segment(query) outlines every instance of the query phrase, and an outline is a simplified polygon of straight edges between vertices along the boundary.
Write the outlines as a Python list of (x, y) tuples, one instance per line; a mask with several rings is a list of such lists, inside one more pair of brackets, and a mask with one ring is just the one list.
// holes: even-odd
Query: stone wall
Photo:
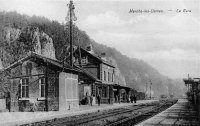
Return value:
[[(42, 100), (40, 99), (39, 90), (39, 77), (37, 76), (35, 77), (30, 77), (29, 92), (29, 98), (24, 98), (26, 99), (20, 98), (19, 97), (19, 93), (18, 95), (19, 89), (19, 82), (20, 84), (19, 78), (17, 79), (13, 79), (12, 81), (12, 85), (11, 102), (11, 111), (44, 111), (45, 109), (45, 101), (43, 98)], [(48, 106), (49, 106), (48, 110), (50, 111), (54, 111), (59, 109), (58, 106), (58, 89), (57, 84), (58, 86), (58, 80), (57, 82), (56, 76), (51, 75), (48, 82), (49, 83), (48, 98)]]
[[(21, 95), (19, 91), (20, 89), (20, 79), (23, 79), (21, 78), (17, 78), (11, 79), (11, 111), (44, 111), (45, 109), (45, 99), (40, 97), (39, 81), (41, 77), (45, 77), (44, 74), (45, 69), (43, 66), (39, 66), (39, 68), (35, 63), (28, 61), (27, 61), (22, 64), (22, 75), (25, 75), (26, 73), (26, 72), (25, 68), (27, 63), (32, 63), (32, 71), (30, 76), (26, 76), (26, 78), (29, 78), (29, 97), (27, 98), (20, 98), (20, 94)], [(58, 99), (59, 95), (58, 86), (58, 73), (54, 73), (56, 74), (50, 74), (48, 77), (48, 106), (49, 106), (48, 110), (51, 111), (58, 110), (59, 108), (59, 103)]]
[(59, 109), (59, 81), (58, 77), (59, 79), (59, 75), (58, 73), (56, 74), (50, 74), (48, 78), (49, 79), (49, 83), (48, 98), (49, 96), (48, 100), (48, 104), (49, 106), (48, 110), (51, 111), (58, 111)]
[(11, 99), (11, 112), (15, 112), (19, 111), (19, 101), (18, 103), (19, 95), (19, 89), (20, 79), (18, 78), (16, 79), (12, 79), (11, 82), (11, 91), (10, 95)]

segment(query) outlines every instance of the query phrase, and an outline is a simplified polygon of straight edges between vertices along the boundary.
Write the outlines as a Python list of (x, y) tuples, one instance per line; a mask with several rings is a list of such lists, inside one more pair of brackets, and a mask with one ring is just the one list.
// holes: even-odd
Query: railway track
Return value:
[(93, 113), (86, 115), (88, 114), (84, 114), (80, 116), (74, 118), (72, 117), (71, 119), (61, 118), (63, 119), (58, 119), (55, 121), (45, 122), (47, 121), (40, 123), (38, 123), (40, 124), (35, 126), (37, 126), (41, 125), (52, 126), (64, 126), (68, 125), (66, 126), (82, 125), (92, 121), (97, 120), (108, 117), (113, 116), (114, 116), (125, 113), (131, 112), (135, 110), (138, 110), (145, 107), (146, 106), (135, 106), (134, 109), (126, 108), (120, 108), (111, 110), (107, 112), (106, 111), (101, 112), (97, 112)]
[[(136, 106), (134, 106), (134, 105), (121, 108), (114, 109), (110, 110), (105, 110), (81, 115), (68, 117), (50, 120), (45, 121), (41, 122), (32, 123), (31, 125), (34, 126), (69, 126), (80, 125), (78, 126), (85, 125), (89, 126), (100, 125), (105, 125), (109, 126), (118, 125), (132, 125), (142, 121), (143, 120), (152, 116), (164, 110), (173, 104), (162, 103), (156, 102), (154, 103), (143, 104)], [(111, 118), (116, 118), (114, 119), (109, 119)]]
[(114, 122), (112, 122), (106, 125), (107, 126), (130, 126), (135, 125), (155, 115), (165, 110), (171, 106), (175, 103), (178, 102), (176, 101), (178, 100), (174, 101), (170, 103), (165, 103), (159, 106), (155, 107), (152, 109), (137, 115), (128, 117), (120, 120), (118, 120)]

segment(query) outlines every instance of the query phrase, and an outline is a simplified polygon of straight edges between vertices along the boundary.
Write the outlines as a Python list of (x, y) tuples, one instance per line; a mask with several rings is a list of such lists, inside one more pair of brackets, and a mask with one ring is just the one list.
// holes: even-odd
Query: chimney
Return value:
[(102, 53), (101, 54), (101, 59), (105, 61), (106, 61), (106, 53), (104, 52)]
[(89, 53), (94, 54), (93, 48), (91, 43), (90, 42), (89, 46), (86, 47), (86, 49)]

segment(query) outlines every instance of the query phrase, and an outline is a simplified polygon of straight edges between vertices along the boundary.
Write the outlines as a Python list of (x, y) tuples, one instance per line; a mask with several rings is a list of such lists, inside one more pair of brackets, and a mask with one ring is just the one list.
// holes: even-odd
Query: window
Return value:
[(104, 81), (106, 81), (106, 72), (104, 70)]
[(21, 93), (20, 91), (21, 95), (21, 98), (28, 98), (29, 96), (29, 78), (23, 78), (21, 81), (21, 91), (20, 89)]
[(43, 77), (41, 78), (40, 79), (40, 97), (45, 97), (45, 85), (46, 81), (45, 83), (45, 78)]
[(110, 81), (110, 73), (108, 71), (108, 81)]
[(26, 75), (31, 75), (32, 65), (31, 63), (27, 63), (26, 70)]
[(96, 89), (96, 96), (100, 95), (102, 98), (107, 98), (109, 93), (108, 91), (108, 87), (104, 86), (97, 86)]
[(112, 83), (114, 80), (114, 73), (112, 73)]
[(88, 64), (88, 57), (86, 56), (87, 57), (83, 57), (81, 60), (81, 64), (85, 65)]

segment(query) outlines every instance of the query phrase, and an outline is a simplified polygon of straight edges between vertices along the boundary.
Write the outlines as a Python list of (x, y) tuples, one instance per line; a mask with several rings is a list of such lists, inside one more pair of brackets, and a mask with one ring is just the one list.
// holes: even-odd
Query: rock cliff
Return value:
[(45, 33), (39, 30), (39, 28), (35, 27), (31, 28), (31, 27), (24, 28), (22, 29), (18, 29), (9, 27), (5, 27), (4, 30), (4, 37), (6, 41), (7, 41), (9, 45), (13, 42), (17, 42), (15, 41), (20, 40), (23, 38), (24, 41), (32, 41), (30, 42), (23, 42), (26, 46), (26, 43), (32, 43), (33, 46), (31, 50), (40, 55), (42, 55), (49, 58), (56, 59), (55, 53), (55, 49), (54, 47), (52, 38), (50, 37)]
[(56, 59), (55, 52), (55, 48), (54, 47), (52, 38), (47, 35), (46, 33), (42, 32), (40, 35), (42, 45), (41, 48), (42, 46), (41, 50), (41, 54), (50, 58), (55, 59)]
[(13, 42), (18, 39), (21, 33), (21, 30), (19, 29), (8, 27), (6, 27), (2, 30), (4, 30), (3, 35), (4, 33), (4, 37), (7, 42), (9, 42), (9, 46), (11, 41), (12, 42)]

